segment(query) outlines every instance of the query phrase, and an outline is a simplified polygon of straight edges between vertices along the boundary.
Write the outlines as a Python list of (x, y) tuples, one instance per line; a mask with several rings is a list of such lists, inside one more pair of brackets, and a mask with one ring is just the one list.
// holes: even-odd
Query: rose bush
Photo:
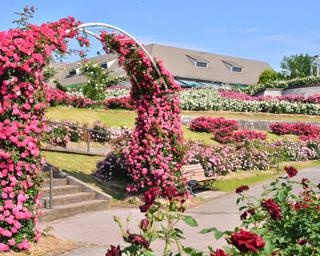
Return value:
[(272, 123), (269, 127), (273, 133), (280, 135), (289, 134), (291, 134), (298, 135), (301, 140), (311, 140), (316, 139), (320, 137), (320, 127), (317, 126), (312, 124), (304, 123), (293, 123), (281, 122)]
[(223, 118), (217, 118), (202, 116), (192, 119), (190, 126), (190, 129), (194, 131), (201, 132), (212, 132), (215, 140), (223, 144), (228, 143), (242, 142), (248, 140), (266, 140), (266, 134), (262, 132), (259, 132), (251, 130), (243, 130), (235, 131), (239, 129), (239, 123), (235, 120), (227, 120)]
[(124, 96), (126, 97), (110, 98), (105, 101), (105, 105), (107, 109), (122, 109), (133, 110), (134, 108), (133, 104), (130, 97), (128, 96)]
[(39, 143), (41, 135), (45, 127), (43, 120), (47, 97), (46, 92), (47, 86), (44, 82), (44, 68), (49, 62), (53, 51), (66, 53), (68, 39), (78, 36), (74, 28), (80, 23), (69, 17), (55, 22), (43, 24), (39, 26), (29, 25), (24, 29), (14, 29), (0, 32), (0, 143), (0, 175), (1, 179), (0, 188), (1, 197), (0, 202), (0, 251), (28, 249), (32, 241), (40, 239), (40, 232), (38, 223), (40, 202), (39, 197), (40, 180), (38, 176), (41, 159), (39, 149)]
[(288, 176), (277, 178), (268, 185), (259, 198), (245, 194), (249, 187), (244, 185), (235, 190), (240, 195), (236, 204), (240, 204), (241, 220), (241, 225), (233, 230), (229, 230), (222, 232), (214, 227), (202, 229), (201, 234), (213, 233), (216, 240), (224, 238), (228, 244), (224, 249), (208, 247), (208, 253), (183, 245), (184, 231), (178, 227), (181, 220), (191, 227), (197, 227), (198, 223), (194, 218), (185, 214), (184, 202), (187, 198), (180, 194), (176, 188), (167, 188), (161, 194), (155, 187), (144, 193), (144, 204), (140, 208), (145, 215), (139, 225), (139, 233), (132, 234), (121, 222), (119, 218), (115, 217), (115, 221), (119, 224), (123, 238), (129, 245), (122, 248), (112, 245), (105, 255), (110, 256), (126, 255), (130, 256), (137, 255), (154, 255), (153, 244), (158, 240), (162, 240), (163, 250), (161, 255), (165, 256), (172, 255), (224, 256), (257, 255), (266, 256), (275, 255), (320, 255), (320, 217), (319, 213), (320, 201), (319, 192), (320, 188), (304, 177), (301, 181), (294, 179), (297, 171), (292, 172), (292, 167), (287, 167)]

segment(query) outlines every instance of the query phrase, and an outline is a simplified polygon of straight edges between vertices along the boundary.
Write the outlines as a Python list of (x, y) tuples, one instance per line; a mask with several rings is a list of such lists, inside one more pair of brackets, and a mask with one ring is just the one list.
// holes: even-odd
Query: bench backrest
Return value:
[(201, 164), (193, 164), (191, 165), (183, 165), (182, 168), (182, 175), (188, 180), (193, 180), (202, 181), (214, 179), (216, 178), (215, 176), (211, 176), (209, 177), (205, 176), (205, 172)]

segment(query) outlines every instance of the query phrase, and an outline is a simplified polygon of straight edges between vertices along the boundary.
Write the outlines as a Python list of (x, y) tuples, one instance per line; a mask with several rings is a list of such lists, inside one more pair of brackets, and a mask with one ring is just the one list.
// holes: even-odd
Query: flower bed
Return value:
[(281, 122), (272, 123), (269, 127), (273, 133), (280, 135), (291, 134), (298, 135), (301, 140), (305, 140), (316, 139), (320, 137), (320, 127), (311, 124), (305, 123), (291, 123)]
[[(223, 175), (240, 170), (264, 170), (269, 169), (271, 165), (275, 165), (279, 162), (286, 161), (303, 161), (320, 159), (320, 144), (318, 140), (304, 141), (288, 141), (284, 140), (271, 143), (264, 141), (247, 141), (236, 146), (231, 144), (224, 146), (208, 145), (197, 142), (189, 142), (183, 146), (186, 151), (185, 160), (185, 164), (201, 164), (207, 176), (216, 176)], [(107, 156), (105, 160), (101, 161), (97, 166), (96, 176), (108, 180), (115, 176), (125, 177), (127, 173), (124, 154), (129, 140), (124, 140), (120, 137), (115, 147), (113, 147), (115, 151)], [(131, 179), (129, 175), (128, 179)]]
[(202, 116), (193, 119), (190, 125), (190, 129), (194, 131), (201, 132), (212, 132), (215, 140), (221, 143), (227, 143), (242, 142), (246, 140), (264, 140), (267, 138), (265, 133), (249, 130), (242, 130), (236, 131), (239, 127), (238, 121), (232, 120), (227, 120), (223, 118), (215, 118)]
[(204, 111), (212, 110), (217, 111), (223, 110), (224, 111), (247, 112), (258, 112), (292, 114), (297, 114), (320, 115), (320, 104), (310, 103), (307, 99), (305, 103), (303, 102), (292, 102), (285, 100), (274, 99), (274, 98), (262, 100), (243, 100), (241, 95), (240, 99), (236, 98), (230, 98), (221, 96), (218, 91), (213, 89), (208, 88), (196, 89), (184, 90), (180, 93), (181, 101), (181, 108), (185, 110)]
[(105, 101), (105, 104), (106, 108), (111, 109), (121, 109), (134, 110), (133, 102), (132, 101), (130, 97), (131, 96), (124, 96), (126, 97), (110, 98)]
[(81, 95), (74, 94), (65, 92), (61, 90), (48, 88), (47, 92), (47, 96), (48, 102), (50, 106), (64, 105), (71, 106), (77, 108), (85, 108), (92, 107), (92, 106), (97, 103)]

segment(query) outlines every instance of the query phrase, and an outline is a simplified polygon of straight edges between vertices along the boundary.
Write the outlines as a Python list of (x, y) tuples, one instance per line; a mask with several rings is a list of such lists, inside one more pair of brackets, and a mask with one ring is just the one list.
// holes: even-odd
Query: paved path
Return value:
[[(136, 229), (135, 228), (143, 216), (137, 209), (117, 208), (112, 208), (105, 211), (86, 213), (48, 223), (48, 225), (54, 228), (55, 235), (61, 238), (85, 243), (90, 245), (84, 248), (79, 249), (64, 255), (75, 256), (100, 256), (105, 254), (108, 245), (113, 244), (118, 244), (123, 245), (118, 226), (113, 222), (113, 216), (117, 216), (124, 220), (131, 214), (131, 224), (129, 228), (133, 233)], [(206, 203), (188, 210), (187, 214), (191, 215), (196, 218), (199, 224), (199, 228), (190, 228), (183, 224), (181, 226), (186, 236), (185, 245), (192, 246), (204, 250), (210, 245), (214, 247), (222, 245), (223, 241), (214, 241), (212, 234), (204, 235), (198, 234), (200, 230), (206, 227), (215, 227), (221, 230), (232, 229), (240, 223), (238, 208), (235, 203), (237, 198), (236, 193), (231, 193), (216, 198)], [(305, 176), (316, 183), (320, 182), (320, 167), (314, 167), (312, 168), (306, 168), (297, 175), (296, 179), (300, 179)], [(263, 190), (263, 184), (258, 184), (249, 189), (250, 194), (260, 195)], [(156, 244), (156, 248), (161, 248), (161, 244)]]

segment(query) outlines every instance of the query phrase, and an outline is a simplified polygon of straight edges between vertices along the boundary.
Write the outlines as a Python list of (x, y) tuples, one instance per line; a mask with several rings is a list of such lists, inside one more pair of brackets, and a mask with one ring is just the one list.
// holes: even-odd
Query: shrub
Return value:
[(297, 135), (302, 140), (310, 140), (318, 138), (320, 135), (320, 127), (317, 126), (312, 124), (304, 123), (294, 123), (278, 122), (270, 125), (269, 127), (273, 133), (280, 135), (289, 134)]
[(235, 142), (242, 142), (246, 140), (266, 140), (267, 135), (266, 134), (266, 133), (254, 131), (255, 130), (248, 130), (244, 129), (246, 130), (242, 130), (234, 132), (232, 136), (232, 141)]
[(111, 109), (122, 109), (133, 110), (134, 108), (133, 102), (132, 101), (130, 97), (131, 96), (126, 96), (127, 97), (110, 98), (105, 101), (105, 104), (106, 108)]
[(236, 130), (240, 127), (237, 121), (233, 120), (227, 120), (224, 118), (215, 118), (203, 116), (199, 116), (201, 117), (194, 118), (191, 123), (190, 125), (190, 129), (194, 131), (203, 132), (215, 132), (218, 130), (223, 129), (232, 130), (230, 131)]
[(89, 130), (90, 138), (91, 139), (96, 142), (100, 142), (101, 143), (109, 141), (111, 139), (110, 134), (108, 127), (107, 127), (102, 123), (100, 121), (96, 121), (93, 126), (93, 128)]

